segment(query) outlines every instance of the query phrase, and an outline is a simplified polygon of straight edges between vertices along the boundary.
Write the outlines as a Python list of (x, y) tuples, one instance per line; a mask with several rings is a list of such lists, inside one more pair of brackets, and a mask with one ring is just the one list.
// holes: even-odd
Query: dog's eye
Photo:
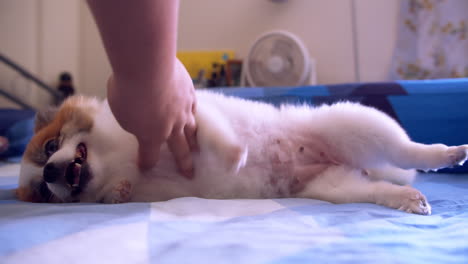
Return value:
[(44, 149), (45, 153), (48, 157), (50, 156), (57, 151), (59, 146), (58, 145), (58, 140), (56, 139), (50, 139), (45, 145)]

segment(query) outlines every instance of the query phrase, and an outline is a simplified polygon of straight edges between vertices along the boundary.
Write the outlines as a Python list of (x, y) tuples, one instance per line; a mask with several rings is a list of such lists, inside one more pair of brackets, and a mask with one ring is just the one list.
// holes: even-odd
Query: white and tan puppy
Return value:
[(54, 113), (38, 115), (35, 134), (23, 157), (17, 194), (20, 200), (38, 202), (102, 202), (106, 203), (158, 201), (187, 196), (228, 199), (233, 198), (262, 198), (301, 197), (319, 199), (336, 203), (374, 203), (418, 214), (431, 214), (431, 207), (422, 193), (407, 185), (414, 179), (415, 169), (433, 170), (462, 164), (467, 158), (467, 146), (448, 147), (440, 144), (425, 145), (412, 142), (402, 128), (391, 118), (378, 110), (352, 103), (343, 103), (318, 107), (285, 105), (279, 109), (267, 104), (249, 101), (208, 92), (198, 92), (197, 133), (200, 151), (192, 154), (195, 166), (194, 179), (189, 180), (179, 174), (171, 153), (163, 145), (158, 165), (142, 174), (136, 166), (137, 145), (134, 136), (126, 132), (117, 124), (106, 102), (84, 97), (74, 97), (68, 100)]

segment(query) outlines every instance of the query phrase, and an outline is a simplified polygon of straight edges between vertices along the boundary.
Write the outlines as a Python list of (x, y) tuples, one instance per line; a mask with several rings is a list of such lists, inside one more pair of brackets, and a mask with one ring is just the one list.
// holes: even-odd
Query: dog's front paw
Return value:
[(132, 187), (131, 183), (127, 180), (122, 180), (117, 186), (113, 188), (111, 197), (110, 202), (111, 203), (124, 203), (129, 201), (130, 199), (131, 191)]
[(410, 213), (412, 213), (424, 215), (430, 215), (431, 213), (431, 207), (426, 198), (421, 192), (413, 188), (409, 187), (407, 187), (403, 192), (401, 198), (401, 206), (397, 209)]

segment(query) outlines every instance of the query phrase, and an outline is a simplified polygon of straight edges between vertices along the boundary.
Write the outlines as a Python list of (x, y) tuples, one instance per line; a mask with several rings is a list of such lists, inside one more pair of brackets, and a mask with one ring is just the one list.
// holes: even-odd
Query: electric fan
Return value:
[(316, 83), (316, 72), (314, 60), (310, 58), (307, 49), (298, 37), (289, 32), (283, 31), (273, 31), (262, 35), (254, 42), (250, 49), (244, 64), (243, 81), (243, 86), (247, 85), (264, 87), (275, 86), (298, 86), (312, 84)]

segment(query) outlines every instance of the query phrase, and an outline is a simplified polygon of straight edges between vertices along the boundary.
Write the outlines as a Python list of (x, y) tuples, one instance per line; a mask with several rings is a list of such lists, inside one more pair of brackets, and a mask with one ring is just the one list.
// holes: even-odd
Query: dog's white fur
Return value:
[[(412, 142), (402, 128), (391, 118), (378, 110), (353, 103), (346, 102), (318, 107), (286, 105), (279, 109), (267, 104), (239, 99), (209, 92), (197, 92), (198, 106), (197, 116), (199, 152), (193, 153), (195, 168), (194, 179), (189, 180), (178, 174), (172, 155), (164, 144), (157, 166), (142, 175), (136, 165), (137, 145), (134, 137), (121, 129), (113, 117), (107, 103), (93, 102), (95, 110), (93, 127), (90, 133), (77, 133), (65, 142), (49, 160), (70, 158), (79, 142), (85, 142), (88, 150), (88, 160), (92, 173), (92, 179), (78, 199), (83, 202), (96, 202), (159, 201), (185, 196), (194, 196), (208, 198), (261, 198), (300, 197), (320, 199), (336, 203), (369, 202), (419, 214), (430, 214), (431, 208), (425, 197), (418, 190), (406, 185), (412, 182), (415, 175), (414, 169), (432, 170), (464, 163), (467, 155), (467, 146), (449, 147), (440, 144), (424, 145)], [(33, 175), (42, 173), (42, 169), (28, 163), (25, 158), (22, 165), (20, 186), (25, 185)], [(63, 201), (71, 201), (70, 192), (67, 187), (52, 183), (47, 183), (53, 193)]]

